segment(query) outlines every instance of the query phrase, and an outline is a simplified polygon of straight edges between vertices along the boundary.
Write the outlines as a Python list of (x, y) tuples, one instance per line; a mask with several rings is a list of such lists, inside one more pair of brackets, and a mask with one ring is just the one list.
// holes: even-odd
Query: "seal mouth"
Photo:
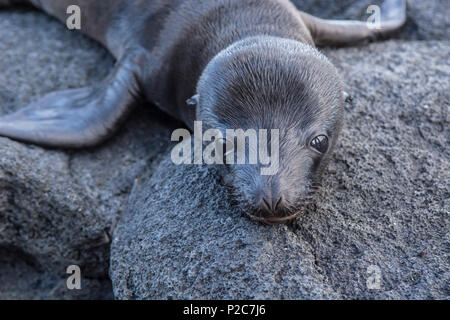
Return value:
[(304, 212), (304, 208), (300, 210), (295, 212), (294, 214), (282, 217), (274, 217), (276, 216), (268, 217), (263, 217), (252, 215), (247, 213), (247, 214), (250, 218), (251, 219), (260, 222), (270, 225), (280, 224), (285, 223), (295, 218), (300, 214)]

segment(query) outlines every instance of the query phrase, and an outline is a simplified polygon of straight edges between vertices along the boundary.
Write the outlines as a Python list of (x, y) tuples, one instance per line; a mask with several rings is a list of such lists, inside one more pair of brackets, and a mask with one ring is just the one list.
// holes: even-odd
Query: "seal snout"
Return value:
[(254, 220), (262, 222), (268, 224), (274, 224), (283, 223), (288, 221), (296, 217), (302, 211), (297, 211), (293, 213), (287, 208), (286, 198), (283, 195), (277, 194), (274, 196), (264, 195), (259, 201), (254, 214), (249, 214), (250, 218)]

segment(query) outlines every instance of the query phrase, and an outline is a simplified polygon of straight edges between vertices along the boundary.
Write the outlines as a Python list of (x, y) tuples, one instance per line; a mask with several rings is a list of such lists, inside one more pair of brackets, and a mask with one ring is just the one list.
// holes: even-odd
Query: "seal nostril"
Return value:
[(284, 199), (283, 200), (283, 196), (281, 196), (278, 200), (275, 206), (275, 210), (280, 210)]

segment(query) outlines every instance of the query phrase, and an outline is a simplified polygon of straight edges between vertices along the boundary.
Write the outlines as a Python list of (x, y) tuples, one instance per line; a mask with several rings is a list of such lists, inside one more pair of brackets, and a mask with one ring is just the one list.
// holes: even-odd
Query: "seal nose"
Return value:
[(259, 198), (255, 213), (249, 213), (249, 216), (254, 220), (262, 222), (266, 224), (277, 224), (286, 222), (291, 220), (295, 218), (298, 214), (302, 212), (301, 210), (296, 211), (292, 211), (288, 209), (288, 200), (284, 197), (286, 196), (277, 194), (278, 195), (274, 197), (268, 196), (267, 194)]
[(263, 212), (264, 213), (269, 216), (275, 216), (283, 210), (284, 206), (284, 198), (283, 196), (271, 197), (265, 196), (267, 197), (262, 197), (260, 204), (260, 208)]

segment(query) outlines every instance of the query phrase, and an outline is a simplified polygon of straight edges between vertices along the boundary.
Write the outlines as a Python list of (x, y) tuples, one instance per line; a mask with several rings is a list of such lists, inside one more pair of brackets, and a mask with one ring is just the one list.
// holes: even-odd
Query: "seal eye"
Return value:
[(325, 153), (328, 149), (329, 144), (328, 141), (328, 137), (324, 135), (320, 135), (316, 137), (310, 142), (311, 147), (315, 149), (317, 151), (321, 153)]

